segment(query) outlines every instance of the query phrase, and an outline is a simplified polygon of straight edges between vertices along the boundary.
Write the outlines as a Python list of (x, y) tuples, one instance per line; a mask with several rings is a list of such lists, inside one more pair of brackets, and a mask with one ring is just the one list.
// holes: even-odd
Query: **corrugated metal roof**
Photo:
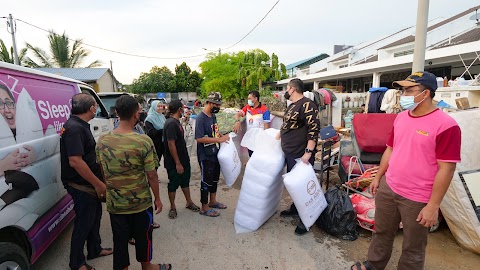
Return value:
[(91, 82), (96, 81), (102, 77), (110, 69), (106, 68), (35, 68), (35, 69), (46, 72), (62, 76), (85, 82)]
[(443, 41), (438, 45), (432, 48), (432, 49), (436, 49), (448, 47), (456, 45), (478, 41), (480, 40), (480, 28), (476, 28), (469, 31), (459, 35), (451, 39), (447, 39)]
[(310, 62), (307, 64), (312, 64), (319, 61), (323, 60), (323, 59), (328, 57), (328, 55), (324, 53), (322, 53), (322, 54), (299, 61), (288, 65), (286, 67), (287, 70), (292, 69), (296, 67), (302, 66), (308, 62)]

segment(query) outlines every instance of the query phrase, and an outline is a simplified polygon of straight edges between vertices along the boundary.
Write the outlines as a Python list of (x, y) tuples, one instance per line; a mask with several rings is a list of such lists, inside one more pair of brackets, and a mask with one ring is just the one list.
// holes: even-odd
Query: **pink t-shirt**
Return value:
[(389, 161), (389, 165), (386, 175), (387, 183), (394, 192), (401, 196), (416, 202), (428, 203), (430, 199), (433, 187), (434, 179), (438, 171), (438, 161), (460, 163), (461, 130), (455, 120), (445, 113), (437, 109), (429, 114), (419, 117), (411, 116), (409, 111), (405, 111), (399, 114), (394, 123), (394, 127), (389, 140), (387, 146), (392, 147), (393, 151)]

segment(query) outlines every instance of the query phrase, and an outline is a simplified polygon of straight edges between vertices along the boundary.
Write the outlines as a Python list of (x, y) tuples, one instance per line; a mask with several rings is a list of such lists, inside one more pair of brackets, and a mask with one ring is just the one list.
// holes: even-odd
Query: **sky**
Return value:
[[(71, 39), (83, 39), (83, 43), (126, 53), (161, 58), (180, 58), (178, 59), (158, 59), (127, 56), (106, 51), (84, 45), (91, 53), (83, 64), (85, 66), (97, 59), (103, 62), (102, 67), (110, 67), (111, 60), (115, 77), (123, 84), (129, 84), (143, 72), (147, 72), (154, 66), (166, 66), (173, 71), (176, 65), (185, 62), (194, 70), (201, 71), (197, 65), (205, 60), (205, 56), (190, 58), (185, 57), (213, 52), (217, 53), (220, 47), (223, 52), (235, 52), (259, 48), (270, 54), (277, 54), (281, 63), (288, 64), (323, 53), (332, 54), (334, 45), (354, 45), (392, 33), (416, 24), (418, 0), (347, 0), (341, 1), (327, 0), (280, 0), (275, 7), (253, 32), (237, 45), (230, 49), (224, 50), (240, 40), (259, 22), (278, 0), (178, 0), (174, 1), (158, 0), (90, 0), (76, 1), (54, 0), (6, 0), (1, 3), (0, 18), (11, 14), (16, 20), (17, 32), (16, 37), (18, 49), (24, 48), (26, 42), (47, 50), (48, 44), (47, 33), (22, 22), (24, 21), (44, 29), (53, 30), (58, 33), (66, 32)], [(446, 19), (472, 7), (480, 5), (479, 0), (430, 0), (429, 20), (439, 20)], [(0, 37), (9, 48), (12, 42), (11, 36), (7, 30), (6, 19), (0, 19)]]

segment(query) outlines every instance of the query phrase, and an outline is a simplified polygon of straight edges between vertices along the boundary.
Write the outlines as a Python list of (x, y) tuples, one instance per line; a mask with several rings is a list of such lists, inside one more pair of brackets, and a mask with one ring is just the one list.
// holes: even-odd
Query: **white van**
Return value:
[(95, 139), (113, 129), (108, 113), (93, 89), (87, 84), (71, 79), (40, 71), (0, 62), (0, 269), (28, 269), (74, 218), (73, 201), (64, 188), (61, 179), (61, 171), (59, 137), (64, 124), (70, 116), (72, 95), (83, 92), (92, 95), (99, 105), (96, 117), (90, 121), (91, 129)]

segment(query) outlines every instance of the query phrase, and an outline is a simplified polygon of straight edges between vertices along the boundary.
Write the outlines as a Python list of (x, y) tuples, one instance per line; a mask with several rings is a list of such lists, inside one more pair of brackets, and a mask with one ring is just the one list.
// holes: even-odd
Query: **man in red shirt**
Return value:
[[(424, 268), (426, 246), (429, 228), (437, 222), (440, 204), (450, 184), (457, 164), (460, 160), (461, 132), (455, 120), (445, 113), (439, 110), (432, 102), (437, 87), (436, 76), (428, 72), (415, 72), (402, 81), (393, 82), (395, 87), (402, 86), (401, 106), (406, 110), (397, 116), (387, 147), (382, 157), (381, 163), (377, 174), (370, 186), (371, 193), (375, 195), (376, 210), (375, 215), (376, 232), (374, 233), (368, 253), (368, 260), (362, 263), (358, 262), (351, 269), (385, 269), (391, 256), (394, 239), (400, 222), (402, 222), (404, 238), (401, 256), (398, 263), (398, 270), (419, 270)], [(386, 174), (386, 178), (381, 177)]]
[[(260, 102), (260, 93), (257, 91), (250, 91), (248, 97), (248, 105), (244, 106), (242, 110), (235, 114), (234, 119), (237, 120), (233, 130), (236, 134), (240, 130), (241, 124), (240, 117), (246, 117), (246, 121), (247, 131), (254, 128), (268, 129), (270, 124), (270, 112), (265, 105)], [(249, 149), (249, 154), (250, 156), (254, 153)]]

